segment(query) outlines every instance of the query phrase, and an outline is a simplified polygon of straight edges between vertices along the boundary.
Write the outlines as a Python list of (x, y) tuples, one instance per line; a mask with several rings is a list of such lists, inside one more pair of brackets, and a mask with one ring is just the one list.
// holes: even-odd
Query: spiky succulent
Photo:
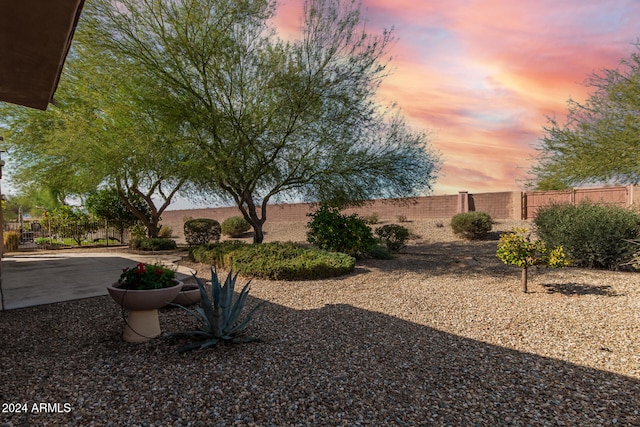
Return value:
[(244, 286), (234, 302), (234, 290), (238, 274), (234, 274), (230, 271), (223, 285), (219, 280), (216, 269), (211, 268), (211, 298), (208, 296), (204, 282), (193, 274), (201, 294), (200, 306), (195, 310), (180, 306), (183, 309), (189, 312), (198, 318), (200, 326), (197, 330), (178, 333), (172, 335), (188, 337), (196, 341), (178, 349), (178, 353), (191, 350), (211, 347), (220, 342), (240, 343), (258, 341), (258, 338), (244, 336), (244, 333), (250, 322), (254, 313), (262, 303), (258, 304), (241, 319), (241, 315), (250, 289), (250, 281)]

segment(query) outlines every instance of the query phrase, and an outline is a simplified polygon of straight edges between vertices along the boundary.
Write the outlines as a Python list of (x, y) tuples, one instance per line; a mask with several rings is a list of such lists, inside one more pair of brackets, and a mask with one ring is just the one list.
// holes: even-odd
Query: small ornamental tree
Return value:
[(501, 234), (496, 255), (504, 264), (515, 265), (522, 268), (521, 280), (522, 292), (527, 292), (528, 267), (536, 265), (543, 265), (550, 268), (562, 268), (567, 266), (571, 263), (567, 259), (562, 246), (555, 247), (551, 250), (548, 249), (544, 242), (540, 240), (534, 241), (530, 241), (530, 232), (525, 228), (514, 228), (508, 233)]

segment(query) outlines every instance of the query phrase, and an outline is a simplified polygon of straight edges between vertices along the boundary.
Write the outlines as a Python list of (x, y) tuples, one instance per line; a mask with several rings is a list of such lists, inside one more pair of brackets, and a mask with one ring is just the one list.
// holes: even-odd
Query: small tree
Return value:
[(522, 270), (521, 279), (522, 292), (527, 293), (528, 268), (535, 265), (543, 265), (550, 268), (563, 268), (570, 264), (561, 246), (555, 247), (550, 252), (542, 240), (530, 241), (530, 232), (524, 228), (514, 228), (508, 233), (502, 234), (498, 245), (497, 256), (500, 260), (506, 264), (519, 266)]

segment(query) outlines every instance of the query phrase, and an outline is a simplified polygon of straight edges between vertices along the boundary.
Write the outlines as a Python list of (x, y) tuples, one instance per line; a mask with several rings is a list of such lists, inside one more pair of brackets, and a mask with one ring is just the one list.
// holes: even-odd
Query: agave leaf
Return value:
[(192, 275), (196, 280), (200, 291), (201, 301), (199, 311), (204, 318), (208, 319), (213, 312), (213, 307), (209, 298), (206, 291), (205, 283), (199, 278), (194, 274)]
[(185, 331), (173, 333), (170, 333), (166, 334), (166, 338), (182, 337), (184, 338), (197, 336), (206, 337), (210, 337), (210, 333), (200, 330), (193, 330), (191, 331)]
[(211, 270), (212, 279), (211, 280), (212, 295), (213, 303), (211, 313), (213, 313), (213, 307), (217, 307), (220, 299), (221, 285), (218, 279), (217, 272), (217, 267), (213, 267)]
[(252, 318), (253, 315), (258, 308), (263, 305), (267, 301), (263, 301), (251, 309), (246, 315), (242, 321), (236, 325), (232, 326), (232, 327), (228, 332), (227, 330), (227, 335), (236, 335), (242, 333), (247, 327)]
[(212, 326), (210, 318), (206, 315), (205, 310), (201, 307), (196, 308), (196, 309), (200, 323), (205, 330), (210, 331), (212, 328)]
[(234, 276), (232, 279), (232, 272), (230, 271), (221, 290), (220, 301), (220, 305), (222, 312), (223, 326), (228, 317), (230, 312), (233, 299), (235, 283), (236, 278)]
[(199, 348), (202, 349), (210, 347), (215, 345), (221, 340), (218, 338), (211, 338), (211, 339), (201, 342)]
[(244, 343), (259, 342), (263, 341), (260, 338), (256, 337), (234, 337), (230, 342), (235, 344), (238, 343)]
[(232, 327), (236, 324), (241, 313), (244, 307), (248, 294), (250, 282), (245, 285), (240, 294), (236, 300), (231, 311), (227, 317), (225, 317), (225, 322), (223, 326), (223, 330), (227, 330), (228, 328)]
[(191, 343), (177, 349), (178, 354), (179, 353), (182, 353), (200, 348), (200, 342), (196, 342), (198, 343)]

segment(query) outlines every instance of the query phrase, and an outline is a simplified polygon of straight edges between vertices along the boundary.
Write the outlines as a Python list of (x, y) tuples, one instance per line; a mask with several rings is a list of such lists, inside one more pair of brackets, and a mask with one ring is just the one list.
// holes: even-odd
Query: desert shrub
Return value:
[(171, 239), (165, 238), (144, 238), (140, 239), (132, 239), (131, 247), (138, 250), (147, 251), (152, 251), (169, 250), (176, 249), (177, 246), (175, 241)]
[(362, 219), (369, 225), (374, 225), (378, 223), (379, 221), (379, 215), (376, 213), (374, 212), (369, 215), (363, 217)]
[(406, 246), (406, 242), (410, 237), (410, 232), (406, 227), (396, 224), (388, 224), (374, 230), (376, 234), (389, 251), (396, 252), (400, 250)]
[(486, 236), (492, 229), (492, 219), (490, 215), (484, 212), (478, 211), (455, 214), (452, 218), (451, 223), (452, 230), (455, 234), (463, 238), (471, 240), (480, 239)]
[(613, 206), (596, 205), (590, 202), (582, 202), (576, 206), (569, 204), (554, 204), (539, 209), (534, 219), (534, 223), (537, 235), (550, 247), (562, 246), (575, 265), (590, 268), (598, 268), (615, 269), (632, 258), (636, 246), (628, 240), (638, 239), (640, 231), (640, 214), (624, 208)]
[(367, 251), (366, 256), (368, 258), (383, 260), (390, 260), (394, 258), (387, 247), (382, 245), (377, 244), (374, 245)]
[(170, 226), (164, 225), (162, 225), (158, 232), (157, 238), (171, 238), (172, 234), (173, 234), (173, 230)]
[(397, 218), (398, 222), (403, 223), (408, 222), (408, 220), (406, 216), (401, 214), (396, 216), (398, 217)]
[(358, 257), (366, 255), (370, 248), (377, 244), (370, 227), (366, 223), (363, 219), (354, 214), (348, 216), (340, 213), (338, 209), (323, 206), (319, 209), (310, 215), (311, 219), (307, 224), (307, 241), (320, 249), (331, 251), (341, 252)]
[(192, 257), (195, 261), (215, 264), (224, 268), (232, 269), (243, 275), (274, 280), (296, 280), (317, 279), (340, 276), (352, 272), (355, 265), (355, 259), (345, 254), (298, 246), (292, 243), (282, 243), (276, 242), (253, 245), (245, 244), (229, 245), (224, 242), (217, 244), (200, 246), (191, 251)]
[(189, 256), (192, 261), (212, 265), (224, 267), (225, 265), (225, 258), (228, 258), (228, 255), (249, 245), (247, 243), (240, 241), (222, 241), (224, 242), (206, 244), (190, 248), (189, 252)]
[(247, 220), (242, 216), (234, 216), (226, 219), (222, 222), (221, 226), (221, 230), (223, 234), (234, 238), (239, 237), (251, 229), (251, 226)]
[(202, 218), (190, 219), (184, 222), (184, 233), (186, 242), (190, 246), (196, 246), (219, 241), (222, 229), (220, 223), (214, 219)]
[(16, 231), (8, 231), (3, 233), (4, 252), (14, 252), (18, 250), (20, 239), (20, 232)]

